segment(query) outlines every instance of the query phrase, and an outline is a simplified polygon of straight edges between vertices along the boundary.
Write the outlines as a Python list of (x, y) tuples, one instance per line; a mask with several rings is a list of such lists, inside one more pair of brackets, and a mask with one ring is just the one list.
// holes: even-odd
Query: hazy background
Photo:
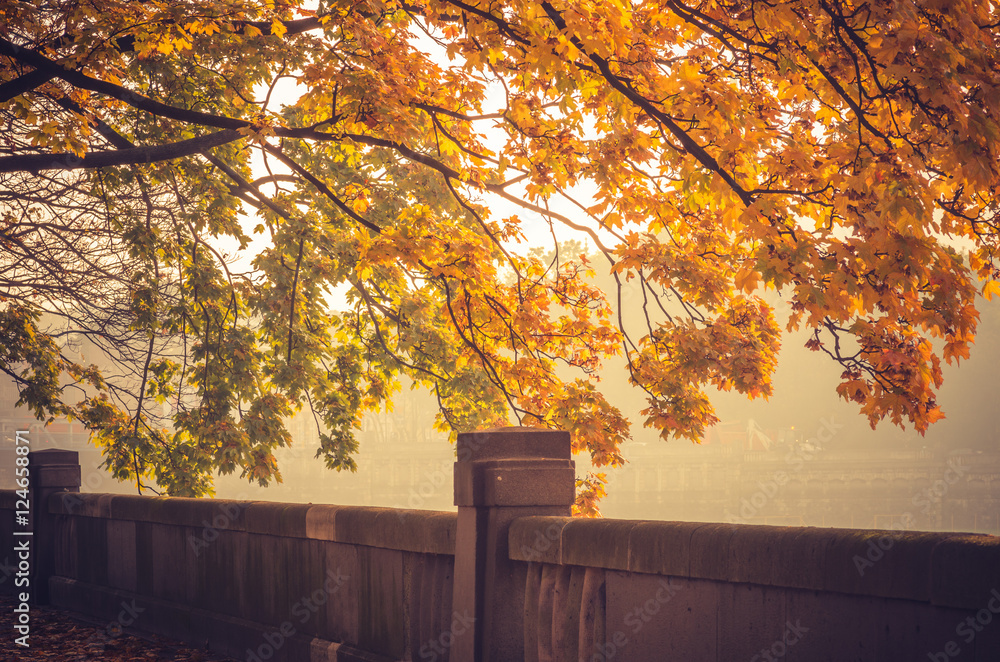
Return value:
[[(975, 531), (1000, 534), (1000, 396), (995, 385), (1000, 361), (1000, 302), (981, 302), (981, 329), (970, 359), (959, 366), (945, 366), (940, 401), (947, 417), (931, 427), (925, 436), (884, 423), (874, 432), (854, 405), (838, 399), (835, 390), (841, 370), (825, 355), (804, 349), (807, 333), (786, 333), (770, 401), (750, 401), (736, 393), (717, 393), (713, 397), (721, 423), (710, 430), (701, 445), (681, 440), (665, 442), (642, 424), (643, 393), (629, 386), (623, 365), (609, 366), (603, 380), (604, 392), (633, 422), (633, 440), (623, 449), (629, 465), (609, 471), (609, 494), (601, 506), (605, 517), (852, 527)], [(311, 416), (298, 416), (291, 423), (295, 446), (276, 452), (284, 483), (260, 489), (235, 475), (217, 478), (217, 497), (451, 510), (454, 448), (432, 425), (437, 403), (426, 391), (405, 389), (395, 398), (393, 411), (367, 416), (358, 435), (361, 448), (357, 474), (331, 472), (314, 456), (317, 434)], [(12, 382), (0, 383), (0, 487), (12, 487), (14, 429), (27, 429), (34, 449), (57, 447), (80, 450), (85, 492), (135, 492), (135, 485), (122, 485), (98, 468), (101, 460), (79, 423), (59, 421), (45, 427), (12, 405), (18, 397)], [(578, 474), (590, 469), (586, 456), (576, 457)], [(788, 314), (780, 299), (774, 298), (779, 321)]]

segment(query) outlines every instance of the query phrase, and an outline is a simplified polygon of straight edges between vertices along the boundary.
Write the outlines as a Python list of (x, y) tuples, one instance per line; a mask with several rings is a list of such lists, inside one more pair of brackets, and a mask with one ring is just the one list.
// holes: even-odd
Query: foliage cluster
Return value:
[[(303, 406), (311, 407), (322, 434), (317, 454), (335, 469), (353, 469), (358, 417), (386, 402), (404, 375), (437, 394), (441, 427), (459, 430), (510, 423), (565, 428), (599, 466), (618, 465), (630, 424), (601, 392), (598, 373), (608, 357), (624, 356), (631, 382), (646, 400), (645, 423), (670, 436), (698, 439), (715, 420), (707, 391), (732, 388), (751, 397), (768, 396), (782, 327), (814, 329), (809, 345), (843, 366), (839, 395), (857, 403), (873, 425), (884, 418), (922, 430), (943, 415), (935, 400), (943, 361), (967, 357), (977, 324), (976, 295), (997, 293), (1000, 74), (997, 6), (973, 0), (687, 0), (505, 0), (322, 0), (317, 7), (263, 0), (0, 0), (0, 297), (0, 368), (19, 381), (22, 401), (40, 416), (71, 415), (86, 423), (116, 476), (185, 496), (210, 493), (212, 471), (239, 471), (262, 484), (280, 477), (272, 451), (291, 442), (283, 419)], [(549, 260), (524, 249), (534, 220), (586, 234), (601, 254), (595, 263), (554, 250)], [(59, 346), (60, 335), (81, 334), (112, 357), (111, 369), (88, 368)], [(244, 250), (262, 235), (267, 245), (241, 274), (229, 269), (226, 245)], [(777, 320), (758, 292), (775, 287), (792, 304), (789, 318)], [(615, 310), (625, 304), (642, 308), (646, 328), (626, 329)], [(599, 474), (581, 484), (584, 511), (604, 492)], [(602, 292), (589, 275), (611, 273), (617, 286)], [(329, 293), (347, 288), (347, 308), (334, 310)], [(296, 81), (295, 96), (279, 104), (276, 89)], [(240, 222), (244, 207), (257, 212), (254, 230)], [(61, 320), (52, 328), (38, 324), (42, 311)]]

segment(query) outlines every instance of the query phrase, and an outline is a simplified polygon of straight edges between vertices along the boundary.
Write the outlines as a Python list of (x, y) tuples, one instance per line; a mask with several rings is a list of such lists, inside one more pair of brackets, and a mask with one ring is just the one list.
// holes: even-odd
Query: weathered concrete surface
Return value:
[[(252, 641), (275, 660), (329, 659), (334, 660), (383, 660), (420, 659), (420, 646), (435, 643), (450, 628), (454, 556), (259, 532), (264, 519), (288, 533), (298, 533), (295, 517), (304, 528), (306, 512), (261, 508), (248, 515), (248, 526), (222, 529), (165, 524), (165, 503), (152, 506), (155, 521), (59, 514), (63, 520), (58, 541), (59, 574), (52, 581), (55, 604), (114, 621), (125, 599), (148, 606), (138, 628), (201, 644), (208, 640), (215, 648), (244, 659), (251, 658), (245, 642)], [(191, 522), (190, 504), (174, 511), (178, 518)], [(432, 516), (437, 530), (447, 530), (447, 518)], [(140, 510), (134, 501), (126, 505), (133, 517)], [(417, 547), (423, 543), (410, 540), (406, 546)], [(389, 533), (392, 525), (386, 521), (382, 528)], [(436, 658), (447, 660), (447, 650)], [(280, 651), (274, 641), (283, 640)]]
[[(376, 508), (71, 493), (57, 489), (54, 483), (70, 483), (79, 470), (60, 465), (58, 474), (39, 472), (52, 485), (39, 492), (38, 510), (51, 520), (52, 579), (44, 584), (53, 587), (55, 604), (116, 623), (127, 599), (145, 610), (134, 627), (202, 645), (206, 642), (239, 658), (250, 660), (257, 646), (273, 660), (389, 660), (448, 659), (450, 646), (442, 646), (442, 634), (453, 630), (452, 589), (457, 518), (456, 513)], [(12, 517), (0, 525), (4, 541), (12, 540)], [(0, 492), (0, 503), (15, 507), (13, 492)], [(50, 453), (49, 460), (66, 460)]]
[(142, 497), (130, 495), (78, 494), (68, 499), (59, 495), (50, 496), (47, 505), (48, 511), (56, 515), (71, 515), (106, 519), (138, 521), (199, 529), (237, 531), (286, 537), (324, 540), (406, 551), (439, 554), (454, 554), (456, 513), (447, 512), (352, 506), (341, 506), (166, 497)]
[[(939, 533), (821, 529), (671, 522), (586, 521), (554, 517), (531, 517), (513, 522), (508, 533), (511, 558), (527, 562), (525, 620), (526, 659), (561, 659), (567, 650), (573, 659), (692, 660), (963, 660), (1000, 660), (1000, 539), (991, 536)], [(559, 640), (558, 621), (540, 614), (582, 611), (593, 598), (577, 598), (568, 576), (583, 569), (604, 572), (604, 631), (596, 651)]]
[(532, 517), (516, 520), (509, 529), (509, 547), (512, 560), (582, 565), (635, 572), (765, 585), (930, 602), (943, 606), (979, 609), (988, 599), (992, 588), (1000, 587), (1000, 537), (977, 534), (807, 528), (708, 523), (590, 520), (556, 517)]
[(71, 610), (92, 615), (100, 613), (107, 615), (110, 629), (121, 626), (201, 644), (208, 642), (212, 650), (243, 660), (267, 660), (275, 662), (390, 662), (400, 658), (382, 655), (346, 644), (322, 639), (300, 631), (295, 620), (287, 620), (271, 628), (262, 628), (259, 623), (116, 589), (55, 577), (51, 583), (52, 596), (56, 604)]
[(30, 506), (28, 518), (31, 531), (32, 561), (29, 592), (32, 602), (36, 604), (49, 604), (48, 580), (53, 575), (57, 564), (56, 553), (56, 541), (59, 536), (58, 529), (59, 523), (58, 518), (52, 516), (44, 506), (52, 495), (63, 492), (78, 492), (81, 484), (81, 473), (78, 452), (56, 449), (46, 449), (27, 453), (29, 470)]
[[(242, 659), (384, 662), (388, 660), (476, 662), (518, 660), (678, 660), (693, 661), (768, 660), (1000, 660), (1000, 539), (981, 535), (772, 527), (676, 522), (581, 520), (567, 517), (573, 496), (573, 467), (566, 433), (510, 428), (460, 436), (454, 485), (459, 514), (395, 509), (84, 494), (71, 493), (75, 473), (62, 456), (43, 481), (38, 509), (50, 526), (52, 602), (118, 623), (213, 647)], [(14, 492), (0, 490), (0, 537), (12, 541)]]
[(512, 560), (508, 545), (510, 524), (524, 516), (568, 515), (574, 498), (575, 471), (570, 456), (569, 433), (528, 428), (502, 428), (459, 435), (455, 468), (455, 503), (459, 508), (457, 532), (453, 606), (457, 616), (468, 620), (470, 624), (454, 631), (450, 658), (458, 662), (503, 662), (523, 659), (525, 635), (524, 612), (527, 567)]

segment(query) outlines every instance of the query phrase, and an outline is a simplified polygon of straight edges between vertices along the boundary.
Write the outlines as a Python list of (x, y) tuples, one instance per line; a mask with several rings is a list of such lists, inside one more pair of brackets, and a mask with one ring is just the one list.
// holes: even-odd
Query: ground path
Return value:
[(117, 623), (106, 624), (80, 619), (58, 608), (31, 606), (29, 648), (18, 647), (14, 640), (18, 635), (14, 630), (14, 609), (16, 604), (12, 596), (0, 595), (0, 661), (7, 662), (36, 660), (43, 662), (232, 662), (231, 658), (190, 647), (159, 637), (139, 637), (122, 630)]

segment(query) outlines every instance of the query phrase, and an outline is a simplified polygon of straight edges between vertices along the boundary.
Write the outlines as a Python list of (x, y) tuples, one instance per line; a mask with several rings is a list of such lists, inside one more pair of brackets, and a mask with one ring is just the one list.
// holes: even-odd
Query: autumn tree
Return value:
[[(714, 388), (767, 397), (783, 327), (813, 329), (809, 345), (843, 366), (839, 396), (856, 402), (873, 425), (886, 418), (922, 431), (939, 417), (940, 362), (966, 358), (977, 327), (976, 296), (998, 292), (997, 209), (1000, 74), (997, 6), (977, 1), (609, 1), (323, 0), (318, 7), (251, 0), (0, 0), (0, 188), (3, 252), (0, 261), (0, 365), (21, 387), (21, 400), (40, 417), (70, 415), (86, 423), (116, 476), (188, 496), (209, 493), (212, 473), (238, 470), (263, 483), (279, 476), (272, 450), (292, 442), (282, 421), (301, 407), (311, 408), (321, 433), (318, 453), (333, 469), (353, 468), (359, 416), (386, 403), (404, 375), (438, 395), (440, 426), (454, 431), (507, 423), (564, 428), (598, 466), (618, 465), (630, 424), (602, 393), (598, 378), (603, 361), (622, 355), (646, 418), (665, 437), (699, 438), (715, 420), (707, 392)], [(87, 366), (58, 342), (67, 333), (82, 334), (109, 353), (114, 369)], [(558, 251), (560, 237), (586, 237), (600, 255), (594, 262)], [(781, 320), (757, 294), (775, 288), (792, 312)], [(646, 324), (629, 329), (615, 311), (639, 306)], [(551, 229), (552, 259), (527, 250)], [(604, 489), (595, 476), (583, 489), (585, 510)], [(617, 287), (602, 292), (587, 274), (612, 274)], [(346, 292), (347, 306), (335, 306), (331, 292)]]

